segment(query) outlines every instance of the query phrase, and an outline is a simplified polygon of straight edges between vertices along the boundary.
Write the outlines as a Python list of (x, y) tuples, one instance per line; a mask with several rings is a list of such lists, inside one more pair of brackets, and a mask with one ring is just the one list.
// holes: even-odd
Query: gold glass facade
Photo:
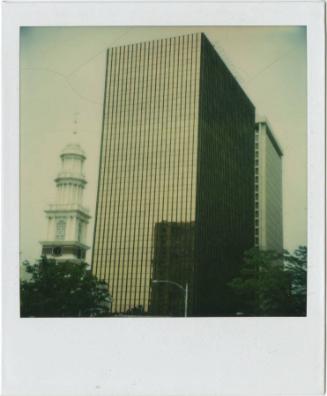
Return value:
[(100, 278), (107, 282), (113, 299), (112, 312), (124, 312), (141, 304), (147, 312), (149, 303), (152, 263), (154, 252), (154, 241), (155, 225), (164, 222), (182, 222), (191, 224), (195, 221), (199, 93), (200, 71), (201, 34), (197, 33), (178, 37), (108, 49), (103, 118), (103, 126), (98, 187), (98, 193), (92, 264), (92, 270)]

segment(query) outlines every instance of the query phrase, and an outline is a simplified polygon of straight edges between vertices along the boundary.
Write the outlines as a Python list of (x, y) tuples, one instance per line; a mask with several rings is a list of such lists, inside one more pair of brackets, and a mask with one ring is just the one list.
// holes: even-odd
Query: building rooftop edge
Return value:
[(155, 39), (149, 40), (140, 41), (127, 44), (115, 45), (108, 47), (107, 50), (118, 48), (127, 47), (135, 45), (145, 44), (153, 42), (158, 42), (172, 39), (177, 38), (188, 36), (196, 35), (205, 36), (205, 33), (201, 32), (189, 32), (191, 33), (187, 33), (178, 35), (169, 36), (169, 37)]
[(183, 37), (195, 35), (197, 35), (203, 39), (207, 41), (214, 51), (218, 56), (220, 60), (228, 70), (233, 77), (244, 94), (254, 109), (255, 105), (249, 97), (245, 89), (240, 82), (239, 79), (234, 73), (223, 58), (222, 58), (220, 54), (216, 48), (207, 35), (203, 32), (189, 32), (191, 33), (187, 33), (159, 39), (155, 39), (136, 42), (127, 44), (113, 46), (106, 48), (108, 53), (111, 49), (129, 47), (135, 45), (147, 44), (147, 43), (164, 41), (167, 40)]
[(231, 69), (233, 69), (228, 63), (221, 55), (218, 50), (212, 42), (205, 33), (201, 33), (201, 37), (210, 45), (212, 49), (216, 54), (221, 62), (228, 71), (235, 81), (245, 96), (248, 101), (254, 109), (256, 108), (255, 104), (251, 101), (253, 100), (249, 98), (248, 94), (240, 81), (240, 77), (236, 75), (238, 73), (234, 70)]
[(269, 122), (266, 118), (267, 117), (259, 116), (256, 119), (256, 126), (260, 124), (264, 124), (266, 126), (267, 134), (273, 145), (280, 156), (284, 156), (281, 146), (276, 138), (273, 133), (272, 130), (271, 126)]

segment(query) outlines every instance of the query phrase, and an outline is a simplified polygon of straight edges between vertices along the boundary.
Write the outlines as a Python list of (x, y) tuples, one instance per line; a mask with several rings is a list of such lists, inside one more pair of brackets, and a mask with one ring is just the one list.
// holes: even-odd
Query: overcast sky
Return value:
[[(302, 27), (241, 27), (139, 28), (122, 27), (40, 28), (21, 28), (21, 31), (21, 200), (21, 240), (20, 244), (21, 258), (33, 261), (40, 256), (41, 248), (39, 242), (46, 237), (46, 221), (44, 210), (49, 203), (54, 203), (55, 193), (54, 179), (60, 167), (59, 154), (66, 144), (76, 141), (84, 148), (87, 157), (85, 171), (88, 182), (84, 195), (84, 205), (90, 208), (92, 216), (88, 231), (88, 244), (92, 243), (95, 208), (105, 70), (105, 51), (109, 47), (168, 37), (199, 31), (205, 32), (222, 58), (240, 83), (255, 106), (258, 114), (266, 116), (283, 151), (283, 191), (284, 247), (291, 250), (302, 244), (306, 244), (307, 233), (306, 168), (306, 143), (307, 137), (306, 120), (306, 30)], [(74, 115), (78, 111), (78, 136), (73, 136)]]

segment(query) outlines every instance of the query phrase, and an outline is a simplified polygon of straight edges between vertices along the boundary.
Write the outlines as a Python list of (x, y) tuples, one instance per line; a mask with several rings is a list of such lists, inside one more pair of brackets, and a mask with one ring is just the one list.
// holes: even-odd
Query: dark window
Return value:
[(53, 250), (53, 254), (54, 256), (58, 256), (62, 255), (62, 248), (58, 246), (56, 247), (54, 247)]

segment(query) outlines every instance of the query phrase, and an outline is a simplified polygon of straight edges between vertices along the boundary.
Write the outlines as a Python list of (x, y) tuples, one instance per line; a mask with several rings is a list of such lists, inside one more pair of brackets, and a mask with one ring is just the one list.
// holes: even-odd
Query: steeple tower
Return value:
[[(71, 143), (66, 146), (60, 154), (61, 162), (61, 168), (55, 180), (56, 186), (56, 203), (50, 205), (45, 211), (48, 221), (47, 236), (45, 241), (41, 241), (42, 249), (42, 254), (50, 258), (62, 261), (73, 261), (77, 262), (85, 259), (86, 250), (89, 248), (86, 244), (86, 237), (87, 225), (90, 218), (89, 211), (82, 206), (84, 189), (87, 182), (83, 173), (83, 167), (86, 157), (84, 152), (77, 143)], [(77, 134), (75, 129), (74, 134)]]

